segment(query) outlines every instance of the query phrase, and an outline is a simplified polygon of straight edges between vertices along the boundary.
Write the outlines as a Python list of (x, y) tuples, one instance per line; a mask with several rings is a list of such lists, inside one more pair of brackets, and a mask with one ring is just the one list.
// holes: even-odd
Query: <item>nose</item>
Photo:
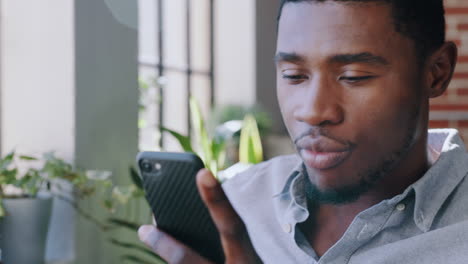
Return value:
[(300, 101), (294, 113), (294, 118), (300, 122), (308, 123), (308, 125), (315, 126), (333, 125), (340, 124), (344, 119), (344, 113), (341, 101), (342, 96), (338, 87), (334, 87), (332, 83), (328, 82), (325, 78), (317, 76), (311, 80), (310, 84), (302, 89), (304, 89), (302, 95), (299, 99)]

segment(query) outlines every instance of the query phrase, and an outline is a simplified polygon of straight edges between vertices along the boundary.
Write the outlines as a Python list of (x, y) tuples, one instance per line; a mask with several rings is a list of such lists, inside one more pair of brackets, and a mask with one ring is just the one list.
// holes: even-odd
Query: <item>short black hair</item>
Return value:
[(442, 0), (281, 0), (277, 21), (279, 22), (284, 5), (288, 3), (311, 2), (323, 3), (324, 2), (350, 2), (363, 3), (367, 2), (384, 3), (390, 5), (392, 9), (392, 14), (396, 31), (413, 40), (416, 48), (418, 58), (424, 62), (428, 55), (442, 46), (445, 42), (446, 26), (444, 5)]

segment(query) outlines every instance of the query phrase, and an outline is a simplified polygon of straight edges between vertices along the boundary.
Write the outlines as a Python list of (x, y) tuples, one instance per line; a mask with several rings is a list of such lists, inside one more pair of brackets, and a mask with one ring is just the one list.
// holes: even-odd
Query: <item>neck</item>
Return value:
[(382, 201), (393, 197), (404, 192), (410, 185), (414, 183), (422, 177), (430, 167), (429, 157), (427, 151), (427, 135), (416, 142), (408, 153), (406, 157), (403, 158), (394, 170), (383, 178), (370, 190), (355, 201), (347, 204), (339, 205), (335, 205), (327, 204), (319, 205), (319, 209), (336, 213), (343, 215), (348, 215), (352, 219), (360, 212)]
[(361, 212), (384, 200), (389, 199), (404, 192), (409, 186), (421, 178), (429, 168), (430, 164), (427, 152), (427, 134), (413, 145), (407, 156), (396, 167), (393, 172), (387, 175), (382, 179), (369, 191), (353, 202), (339, 205), (331, 204), (323, 204), (317, 205), (313, 208), (310, 208), (311, 216), (301, 227), (307, 235), (319, 255), (339, 240), (356, 216)]

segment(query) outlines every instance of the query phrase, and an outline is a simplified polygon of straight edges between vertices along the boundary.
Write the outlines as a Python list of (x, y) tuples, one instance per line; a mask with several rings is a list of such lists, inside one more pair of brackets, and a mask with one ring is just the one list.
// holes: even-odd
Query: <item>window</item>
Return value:
[(145, 150), (163, 149), (168, 150), (179, 150), (178, 145), (171, 137), (161, 136), (160, 125), (173, 129), (184, 134), (190, 134), (189, 97), (194, 96), (199, 101), (203, 111), (208, 112), (215, 102), (214, 73), (214, 0), (139, 0), (139, 67), (141, 100), (140, 123), (140, 149)]

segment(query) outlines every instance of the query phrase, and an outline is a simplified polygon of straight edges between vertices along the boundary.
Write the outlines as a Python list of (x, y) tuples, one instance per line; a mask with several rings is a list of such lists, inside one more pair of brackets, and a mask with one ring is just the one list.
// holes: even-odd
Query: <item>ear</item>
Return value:
[(428, 61), (429, 87), (428, 94), (430, 98), (434, 98), (439, 96), (443, 94), (446, 90), (452, 78), (455, 69), (457, 58), (458, 53), (457, 46), (452, 42), (446, 42), (444, 45), (431, 55)]

